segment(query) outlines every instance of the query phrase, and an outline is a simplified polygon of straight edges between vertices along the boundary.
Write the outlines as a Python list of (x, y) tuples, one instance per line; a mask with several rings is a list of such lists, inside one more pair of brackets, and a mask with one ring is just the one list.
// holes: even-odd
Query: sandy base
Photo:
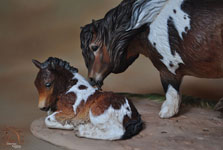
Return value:
[(93, 140), (81, 138), (76, 137), (72, 131), (68, 131), (49, 129), (45, 126), (44, 121), (44, 117), (34, 121), (31, 126), (31, 132), (37, 137), (41, 139), (61, 147), (65, 147), (69, 149), (78, 150), (92, 149), (103, 150), (107, 149), (118, 150), (137, 150), (142, 149), (148, 150), (148, 148), (151, 150), (156, 150), (161, 149), (170, 150), (174, 149), (181, 150), (223, 150), (223, 119), (218, 118), (219, 114), (211, 110), (196, 108), (184, 108), (179, 116), (174, 118), (170, 119), (163, 120), (158, 117), (159, 107), (160, 109), (160, 103), (158, 103), (146, 100), (134, 100), (134, 102), (139, 111), (142, 115), (142, 117), (147, 127), (138, 135), (129, 140), (117, 141), (107, 141)]

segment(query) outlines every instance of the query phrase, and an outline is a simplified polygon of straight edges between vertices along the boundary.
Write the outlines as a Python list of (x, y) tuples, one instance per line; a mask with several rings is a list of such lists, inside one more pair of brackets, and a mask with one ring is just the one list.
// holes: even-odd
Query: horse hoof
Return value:
[(173, 105), (172, 103), (172, 106), (170, 102), (169, 104), (166, 100), (162, 105), (162, 106), (161, 110), (159, 114), (160, 118), (165, 119), (171, 118), (172, 117), (177, 114), (179, 110), (179, 106), (177, 105)]

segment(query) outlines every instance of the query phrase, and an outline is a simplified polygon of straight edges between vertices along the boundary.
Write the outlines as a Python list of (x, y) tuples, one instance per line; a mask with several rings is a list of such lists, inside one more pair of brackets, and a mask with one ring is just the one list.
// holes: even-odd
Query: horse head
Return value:
[(136, 30), (132, 31), (126, 31), (127, 27), (122, 27), (122, 26), (117, 29), (109, 22), (113, 19), (109, 18), (108, 14), (107, 19), (103, 19), (94, 21), (90, 24), (86, 25), (83, 27), (80, 35), (81, 43), (82, 54), (84, 58), (86, 66), (88, 69), (88, 73), (89, 81), (92, 86), (98, 86), (99, 89), (103, 84), (103, 80), (111, 73), (119, 73), (123, 72), (134, 62), (136, 58), (138, 58), (139, 54), (130, 52), (127, 50), (128, 48), (129, 41), (133, 39), (137, 31)]
[(49, 57), (45, 62), (41, 63), (39, 61), (35, 60), (32, 61), (34, 64), (39, 70), (39, 71), (35, 80), (35, 85), (39, 93), (39, 101), (38, 106), (41, 110), (46, 111), (50, 109), (53, 111), (57, 110), (56, 109), (56, 105), (58, 98), (58, 97), (61, 93), (65, 92), (69, 84), (70, 79), (72, 79), (74, 73), (78, 72), (79, 71), (75, 68), (71, 67), (70, 66), (67, 62), (57, 58), (55, 58)]

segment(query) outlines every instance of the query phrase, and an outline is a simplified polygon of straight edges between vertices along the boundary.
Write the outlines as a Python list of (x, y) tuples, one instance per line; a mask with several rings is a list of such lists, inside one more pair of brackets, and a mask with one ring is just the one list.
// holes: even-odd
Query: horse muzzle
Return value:
[(103, 85), (103, 81), (95, 81), (95, 79), (91, 78), (89, 78), (89, 82), (92, 86), (96, 86), (100, 91), (101, 89), (101, 88)]

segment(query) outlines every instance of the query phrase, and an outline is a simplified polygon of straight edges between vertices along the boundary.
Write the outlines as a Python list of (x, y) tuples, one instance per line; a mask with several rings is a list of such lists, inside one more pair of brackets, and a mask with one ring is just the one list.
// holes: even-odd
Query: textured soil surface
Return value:
[(138, 135), (129, 140), (115, 141), (104, 141), (87, 139), (83, 138), (79, 138), (75, 136), (73, 131), (69, 131), (50, 129), (47, 128), (44, 123), (44, 118), (41, 118), (34, 121), (31, 126), (31, 132), (37, 137), (52, 144), (74, 150), (86, 150), (91, 149), (104, 150), (108, 149), (117, 150), (174, 150), (172, 149), (181, 150), (223, 150), (223, 119), (219, 118), (219, 113), (209, 109), (193, 108), (187, 107), (189, 106), (182, 107), (180, 115), (171, 119), (160, 119), (158, 116), (159, 109), (161, 104), (157, 102), (151, 101), (147, 99), (139, 100), (135, 99), (133, 101), (141, 114), (143, 119), (145, 123), (145, 129)]

